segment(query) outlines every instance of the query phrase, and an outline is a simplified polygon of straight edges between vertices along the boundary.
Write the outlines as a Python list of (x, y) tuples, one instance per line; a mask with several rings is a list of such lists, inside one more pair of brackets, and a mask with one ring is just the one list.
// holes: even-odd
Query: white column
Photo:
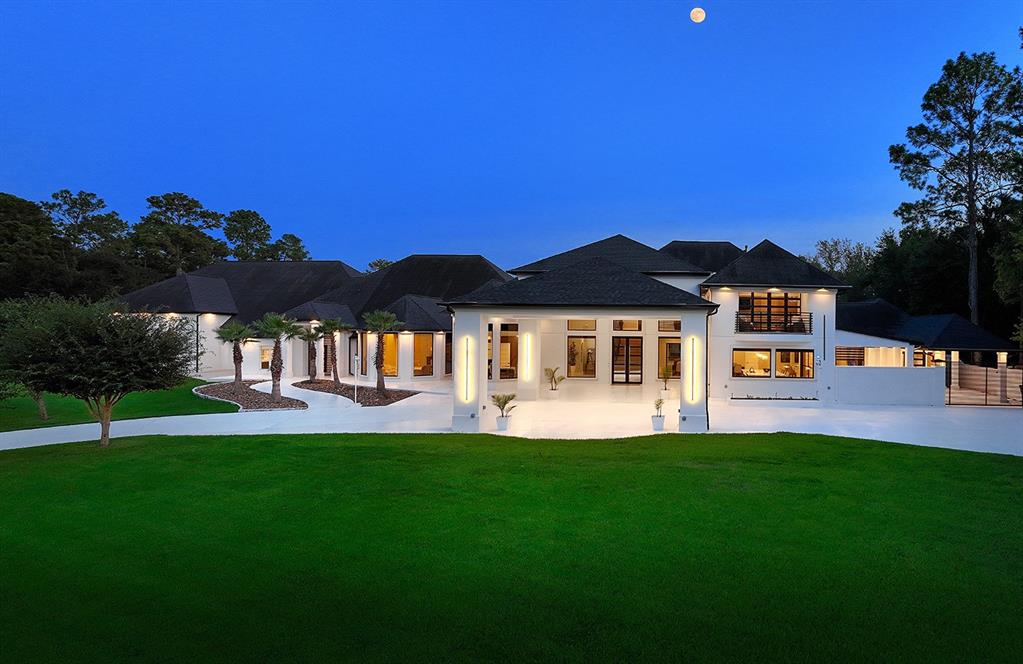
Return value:
[[(959, 382), (960, 356), (958, 351), (952, 351), (951, 356), (952, 365), (951, 386), (954, 390), (960, 387)], [(912, 366), (912, 351), (910, 351), (910, 355), (909, 366)]]
[(681, 314), (682, 360), (682, 372), (680, 386), (679, 432), (706, 432), (709, 428), (707, 405), (707, 310), (698, 310), (686, 310)]
[(997, 368), (999, 384), (999, 402), (1004, 404), (1008, 402), (1007, 379), (1008, 370), (1007, 363), (1007, 352), (999, 352), (996, 354), (997, 360)]
[(399, 332), (398, 337), (398, 380), (411, 380), (413, 377), (414, 365), (414, 334), (410, 332)]
[(487, 318), (469, 309), (457, 312), (454, 318), (453, 341), (453, 404), (452, 429), (457, 432), (479, 432), (482, 428), (481, 421), (487, 398)]
[(539, 388), (542, 381), (542, 369), (540, 361), (540, 328), (538, 319), (524, 319), (518, 321), (518, 350), (517, 385), (516, 392), (518, 400), (536, 400), (539, 395)]

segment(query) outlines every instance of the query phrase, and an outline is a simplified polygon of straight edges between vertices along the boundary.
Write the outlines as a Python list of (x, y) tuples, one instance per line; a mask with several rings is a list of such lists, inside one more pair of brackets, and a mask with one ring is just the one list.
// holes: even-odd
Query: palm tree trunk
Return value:
[(283, 366), (281, 347), (281, 339), (275, 339), (271, 363), (272, 389), (271, 395), (273, 402), (278, 403), (282, 400), (280, 382)]
[(240, 341), (233, 341), (233, 359), (235, 372), (234, 379), (234, 383), (242, 383), (242, 369), (243, 357)]
[(384, 334), (378, 332), (377, 337), (377, 342), (375, 352), (376, 382), (376, 391), (382, 395), (386, 392), (383, 370), (383, 366), (384, 352), (383, 348), (384, 342)]
[(334, 334), (332, 333), (330, 338), (331, 356), (330, 362), (331, 366), (332, 377), (335, 387), (340, 388), (340, 381), (337, 357), (338, 353), (337, 343)]
[(310, 380), (315, 380), (317, 376), (317, 356), (315, 342), (313, 341), (307, 342), (308, 364), (309, 369), (308, 370)]

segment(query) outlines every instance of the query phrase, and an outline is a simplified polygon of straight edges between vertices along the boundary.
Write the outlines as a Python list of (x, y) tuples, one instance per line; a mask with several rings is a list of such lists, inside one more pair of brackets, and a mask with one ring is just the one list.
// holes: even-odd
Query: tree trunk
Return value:
[(384, 333), (378, 333), (374, 360), (376, 371), (376, 391), (382, 395), (386, 393), (385, 382), (383, 372), (384, 348)]
[(235, 341), (233, 344), (233, 359), (235, 372), (234, 379), (234, 383), (241, 383), (243, 379), (242, 374), (243, 355), (242, 353), (240, 341)]
[(42, 392), (30, 391), (30, 395), (34, 402), (36, 403), (38, 415), (41, 421), (45, 421), (49, 419), (47, 406), (45, 399), (45, 394)]
[(316, 380), (317, 374), (317, 356), (315, 342), (310, 340), (307, 344), (309, 375), (309, 380)]
[(271, 394), (273, 403), (277, 403), (281, 402), (281, 392), (280, 381), (283, 368), (283, 364), (281, 348), (281, 341), (278, 337), (274, 342), (272, 358), (270, 367), (272, 379), (272, 390)]
[(968, 212), (968, 231), (967, 240), (969, 260), (968, 289), (968, 301), (970, 312), (970, 318), (972, 323), (979, 326), (979, 304), (978, 297), (979, 289), (978, 266), (978, 242), (976, 220), (976, 211)]
[(112, 413), (112, 403), (99, 402), (98, 412), (101, 428), (101, 434), (99, 444), (101, 448), (105, 448), (109, 447), (110, 439), (110, 428)]
[(337, 342), (333, 333), (331, 335), (330, 340), (331, 354), (331, 359), (330, 361), (332, 377), (335, 387), (340, 388), (340, 382), (338, 364), (337, 358), (338, 354)]

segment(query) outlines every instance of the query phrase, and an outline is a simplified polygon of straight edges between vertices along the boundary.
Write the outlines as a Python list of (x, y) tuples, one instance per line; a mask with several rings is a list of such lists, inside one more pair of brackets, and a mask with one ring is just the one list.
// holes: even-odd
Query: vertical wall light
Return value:
[(532, 335), (526, 332), (523, 336), (523, 349), (525, 360), (525, 364), (522, 378), (526, 381), (530, 381), (532, 377), (532, 366), (531, 343)]
[(464, 339), (465, 353), (465, 359), (463, 367), (464, 377), (464, 402), (469, 404), (470, 400), (469, 390), (470, 388), (470, 337), (466, 336)]
[(691, 335), (688, 340), (689, 352), (690, 359), (689, 364), (689, 396), (687, 401), (692, 404), (697, 403), (699, 395), (697, 395), (697, 377), (700, 372), (697, 363), (697, 340), (695, 335)]

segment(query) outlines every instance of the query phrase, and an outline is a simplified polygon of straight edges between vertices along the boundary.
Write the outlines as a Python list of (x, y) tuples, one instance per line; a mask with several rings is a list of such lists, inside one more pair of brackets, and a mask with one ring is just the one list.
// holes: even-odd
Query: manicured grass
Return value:
[[(192, 388), (206, 381), (190, 379), (180, 386), (169, 390), (129, 394), (115, 407), (113, 419), (117, 420), (172, 415), (235, 412), (239, 409), (233, 404), (200, 398), (191, 392)], [(35, 402), (26, 396), (0, 402), (0, 431), (5, 431), (90, 422), (95, 421), (82, 401), (68, 397), (46, 394), (49, 419), (45, 421), (39, 419)]]
[(350, 435), (115, 439), (107, 452), (90, 443), (0, 452), (0, 642), (4, 660), (288, 661), (529, 660), (1016, 661), (1023, 648), (1023, 459), (808, 435), (667, 436), (613, 441), (536, 441), (469, 435)]

